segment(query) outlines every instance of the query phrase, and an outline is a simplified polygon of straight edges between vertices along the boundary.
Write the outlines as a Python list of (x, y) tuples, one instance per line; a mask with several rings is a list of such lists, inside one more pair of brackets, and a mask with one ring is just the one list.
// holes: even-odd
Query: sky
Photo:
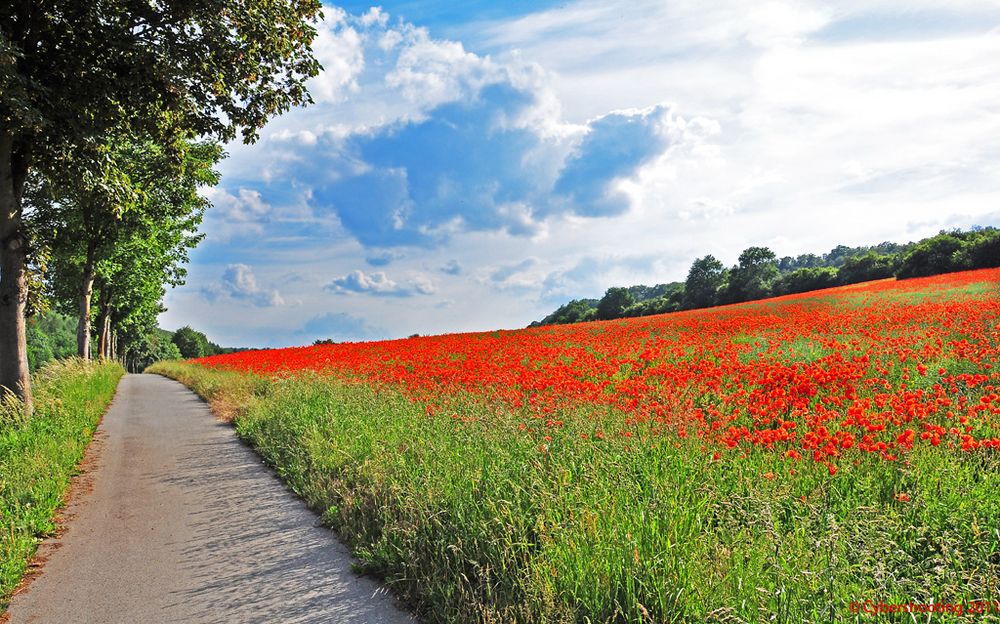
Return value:
[(386, 2), (379, 6), (353, 1), (326, 7), (314, 49), (325, 71), (309, 83), (315, 103), (272, 120), (255, 145), (229, 144), (220, 185), (205, 192), (213, 204), (201, 228), (207, 237), (192, 255), (187, 283), (167, 293), (161, 327), (192, 325), (223, 346), (277, 346), (522, 327), (573, 298), (598, 297), (610, 286), (682, 281), (693, 259), (710, 253), (730, 265), (748, 245), (767, 245), (780, 256), (825, 252), (836, 246), (913, 241), (945, 229), (1000, 223), (1000, 2), (906, 0), (825, 2), (713, 0)]

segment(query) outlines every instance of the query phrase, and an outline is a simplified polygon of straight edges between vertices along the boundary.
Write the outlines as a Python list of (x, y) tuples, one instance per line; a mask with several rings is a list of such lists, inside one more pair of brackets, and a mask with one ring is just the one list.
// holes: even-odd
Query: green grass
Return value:
[(58, 508), (96, 427), (112, 397), (123, 370), (117, 363), (88, 364), (75, 360), (49, 363), (33, 377), (35, 397), (35, 413), (27, 419), (22, 416), (18, 405), (8, 401), (0, 406), (0, 613), (4, 612), (11, 594), (20, 581), (41, 538), (51, 534), (55, 528), (53, 517)]
[[(609, 414), (582, 413), (554, 432), (546, 452), (539, 452), (538, 438), (516, 434), (517, 415), (470, 407), (483, 418), (469, 423), (425, 415), (422, 407), (394, 393), (307, 376), (268, 382), (251, 376), (170, 362), (149, 370), (184, 381), (216, 406), (229, 406), (237, 429), (352, 548), (364, 571), (379, 576), (428, 622), (822, 622), (871, 621), (872, 616), (850, 613), (849, 602), (965, 602), (1000, 599), (1000, 457), (918, 446), (904, 462), (888, 462), (860, 453), (832, 480), (823, 465), (787, 460), (777, 453), (751, 449), (743, 459), (734, 453), (715, 461), (695, 441), (633, 437), (580, 445), (579, 437), (621, 419)], [(935, 616), (935, 621), (984, 621), (981, 615)], [(900, 492), (913, 500), (898, 502)]]

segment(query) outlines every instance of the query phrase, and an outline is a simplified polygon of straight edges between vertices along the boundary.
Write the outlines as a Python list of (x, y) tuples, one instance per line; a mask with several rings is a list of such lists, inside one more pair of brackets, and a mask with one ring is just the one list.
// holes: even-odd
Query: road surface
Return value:
[(265, 467), (258, 456), (237, 439), (231, 427), (216, 420), (202, 401), (179, 383), (154, 375), (126, 375), (97, 435), (89, 469), (67, 510), (65, 535), (42, 546), (40, 553), (46, 560), (38, 577), (12, 599), (9, 614), (11, 624), (128, 624), (169, 622), (352, 623), (395, 624), (413, 621), (376, 582), (352, 573), (350, 554), (333, 533), (318, 525), (318, 518)]

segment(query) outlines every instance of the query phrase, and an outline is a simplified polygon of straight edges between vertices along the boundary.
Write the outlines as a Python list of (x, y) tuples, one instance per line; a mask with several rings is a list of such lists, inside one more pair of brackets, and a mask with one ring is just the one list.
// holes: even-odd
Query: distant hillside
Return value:
[(711, 255), (695, 259), (684, 282), (609, 288), (601, 299), (574, 299), (529, 326), (571, 323), (648, 315), (754, 300), (891, 277), (902, 279), (970, 269), (1000, 266), (1000, 230), (992, 226), (941, 232), (936, 236), (909, 243), (884, 242), (877, 245), (852, 247), (841, 245), (822, 255), (808, 254), (778, 258), (768, 247), (750, 247), (742, 252), (737, 265), (727, 268)]

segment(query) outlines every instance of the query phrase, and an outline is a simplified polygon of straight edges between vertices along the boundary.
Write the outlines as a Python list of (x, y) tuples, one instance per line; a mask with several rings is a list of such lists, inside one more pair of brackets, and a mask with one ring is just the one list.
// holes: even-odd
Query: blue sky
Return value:
[[(447, 38), (460, 37), (465, 33), (468, 25), (510, 19), (554, 8), (562, 7), (568, 5), (564, 1), (534, 0), (467, 0), (463, 1), (447, 0), (403, 0), (405, 1), (382, 3), (378, 6), (387, 13), (400, 19), (429, 29), (435, 36)], [(349, 2), (336, 5), (349, 13), (360, 15), (368, 11), (374, 5), (369, 2)]]
[(1000, 224), (1000, 5), (996, 2), (842, 2), (713, 0), (604, 2), (583, 0), (566, 2), (404, 2), (328, 5), (315, 48), (326, 70), (310, 84), (316, 103), (273, 120), (255, 146), (230, 145), (221, 186), (206, 192), (214, 205), (203, 224), (206, 239), (192, 257), (187, 284), (168, 293), (162, 327), (190, 324), (224, 345), (269, 346), (307, 344), (316, 339), (357, 340), (523, 326), (571, 298), (599, 296), (608, 286), (682, 280), (693, 258), (710, 253), (731, 264), (747, 245), (768, 245), (780, 255), (826, 251), (835, 245), (913, 240), (945, 228)]

